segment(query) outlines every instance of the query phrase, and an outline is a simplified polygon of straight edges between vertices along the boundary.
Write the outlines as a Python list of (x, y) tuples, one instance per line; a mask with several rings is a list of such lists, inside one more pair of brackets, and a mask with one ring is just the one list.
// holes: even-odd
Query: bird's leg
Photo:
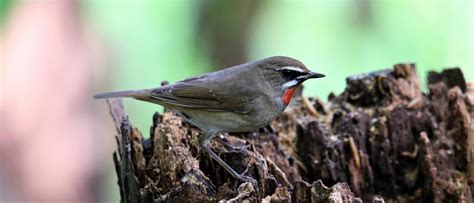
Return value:
[(233, 145), (225, 141), (225, 137), (222, 135), (220, 136), (219, 136), (217, 140), (218, 142), (226, 147), (231, 149), (232, 151), (241, 152), (241, 151), (247, 154), (248, 154), (248, 150), (250, 147), (250, 145), (248, 144), (240, 146)]
[(233, 169), (226, 163), (216, 154), (207, 146), (202, 146), (205, 151), (215, 160), (228, 172), (235, 178), (241, 181), (246, 182), (257, 183), (255, 182), (257, 181), (250, 177), (245, 175), (245, 174), (248, 170), (248, 168), (242, 173), (240, 174), (238, 173)]
[(228, 172), (235, 178), (243, 182), (248, 182), (252, 183), (256, 188), (257, 186), (257, 181), (251, 177), (244, 175), (248, 171), (248, 167), (243, 173), (239, 174), (231, 167), (209, 148), (208, 144), (210, 140), (214, 135), (208, 132), (205, 132), (200, 138), (200, 144), (203, 149), (215, 160)]

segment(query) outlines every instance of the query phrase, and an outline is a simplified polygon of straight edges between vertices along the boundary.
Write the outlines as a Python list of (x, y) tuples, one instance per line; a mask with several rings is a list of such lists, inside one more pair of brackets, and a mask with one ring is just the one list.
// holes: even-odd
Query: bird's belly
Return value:
[(261, 114), (257, 115), (251, 114), (241, 114), (233, 112), (213, 112), (205, 111), (188, 110), (180, 112), (187, 122), (201, 129), (211, 130), (217, 132), (240, 132), (251, 131), (257, 129), (266, 125), (274, 119), (269, 117), (271, 116)]

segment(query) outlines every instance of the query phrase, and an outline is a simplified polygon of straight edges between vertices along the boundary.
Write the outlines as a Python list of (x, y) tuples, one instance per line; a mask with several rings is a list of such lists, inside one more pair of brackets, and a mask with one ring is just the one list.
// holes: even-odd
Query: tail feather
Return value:
[(108, 98), (125, 97), (129, 97), (138, 99), (143, 98), (145, 98), (149, 96), (149, 91), (145, 90), (128, 90), (124, 91), (118, 91), (102, 93), (97, 94), (93, 96), (93, 98), (98, 99)]

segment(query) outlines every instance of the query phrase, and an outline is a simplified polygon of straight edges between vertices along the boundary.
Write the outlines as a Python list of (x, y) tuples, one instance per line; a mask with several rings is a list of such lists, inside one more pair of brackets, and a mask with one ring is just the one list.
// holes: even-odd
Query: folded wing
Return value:
[(232, 83), (222, 81), (222, 78), (217, 80), (210, 78), (206, 75), (188, 79), (171, 85), (165, 86), (152, 90), (150, 95), (153, 99), (157, 99), (165, 103), (182, 107), (198, 109), (204, 109), (210, 111), (230, 111), (245, 114), (252, 112), (252, 102), (259, 97), (258, 93), (249, 90), (250, 86), (242, 85), (236, 88), (235, 84), (230, 84)]

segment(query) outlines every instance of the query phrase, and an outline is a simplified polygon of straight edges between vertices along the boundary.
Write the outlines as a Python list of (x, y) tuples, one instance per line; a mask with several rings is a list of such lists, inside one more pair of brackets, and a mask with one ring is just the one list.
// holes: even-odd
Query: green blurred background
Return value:
[[(281, 0), (252, 1), (248, 0), (234, 1), (154, 0), (86, 0), (76, 2), (78, 15), (83, 29), (87, 29), (102, 48), (104, 58), (103, 73), (93, 76), (98, 83), (95, 92), (129, 89), (137, 89), (159, 86), (161, 81), (166, 80), (172, 82), (191, 76), (250, 61), (277, 55), (289, 56), (300, 60), (313, 70), (325, 74), (327, 78), (305, 82), (304, 95), (315, 96), (325, 99), (330, 92), (340, 93), (345, 86), (345, 78), (350, 75), (391, 67), (394, 63), (405, 62), (415, 62), (424, 84), (427, 71), (459, 66), (463, 70), (468, 81), (474, 81), (474, 40), (474, 6), (473, 1), (378, 1), (356, 0), (323, 1)], [(132, 100), (126, 100), (125, 105), (133, 123), (147, 135), (153, 113), (162, 110), (160, 106)], [(113, 169), (109, 168), (110, 179), (102, 184), (107, 191), (103, 199), (117, 200), (118, 196)], [(0, 30), (4, 28), (10, 12), (17, 2), (10, 0), (0, 0)], [(46, 1), (42, 4), (54, 4), (55, 1)]]

